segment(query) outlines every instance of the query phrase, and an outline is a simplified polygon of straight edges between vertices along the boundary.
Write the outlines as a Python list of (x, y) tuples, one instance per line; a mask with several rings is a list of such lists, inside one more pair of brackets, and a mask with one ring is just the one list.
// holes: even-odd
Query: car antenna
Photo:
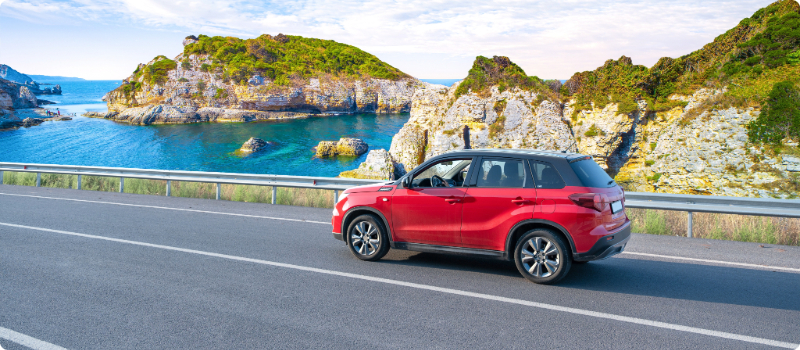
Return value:
[(567, 153), (568, 150), (572, 148), (571, 147), (577, 142), (577, 139), (573, 139), (573, 140), (572, 144), (568, 146), (566, 150), (562, 150), (561, 152), (563, 153)]

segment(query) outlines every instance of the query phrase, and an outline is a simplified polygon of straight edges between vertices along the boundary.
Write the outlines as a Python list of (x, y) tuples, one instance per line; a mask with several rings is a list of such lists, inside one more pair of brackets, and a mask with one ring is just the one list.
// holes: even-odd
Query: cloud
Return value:
[[(634, 63), (652, 65), (662, 56), (679, 56), (694, 51), (771, 1), (743, 0), (738, 1), (704, 0), (643, 1), (625, 0), (594, 1), (584, 0), (549, 1), (421, 0), (399, 1), (324, 1), (320, 0), (280, 1), (106, 0), (28, 1), (24, 0), (5, 0), (0, 8), (0, 15), (31, 21), (67, 16), (75, 20), (102, 23), (124, 23), (132, 27), (160, 28), (164, 30), (245, 37), (282, 33), (329, 39), (357, 46), (379, 56), (386, 55), (394, 58), (391, 63), (416, 76), (438, 78), (463, 77), (475, 55), (506, 55), (523, 67), (528, 74), (549, 78), (567, 78), (576, 71), (594, 69), (607, 59), (627, 55), (634, 59)], [(456, 58), (458, 65), (447, 59), (422, 62), (414, 59), (416, 54)]]

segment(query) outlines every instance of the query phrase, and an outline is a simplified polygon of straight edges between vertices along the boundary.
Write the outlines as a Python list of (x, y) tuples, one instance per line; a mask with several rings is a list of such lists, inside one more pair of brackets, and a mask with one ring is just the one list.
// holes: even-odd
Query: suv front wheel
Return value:
[(348, 246), (353, 254), (361, 260), (374, 261), (381, 259), (389, 251), (389, 244), (386, 232), (381, 224), (375, 216), (368, 214), (357, 216), (350, 224), (347, 233), (347, 238)]
[(535, 229), (525, 233), (517, 243), (514, 253), (514, 259), (517, 267), (521, 274), (527, 279), (535, 283), (542, 284), (551, 284), (557, 282), (566, 276), (571, 266), (572, 260), (571, 253), (561, 238), (548, 229)]

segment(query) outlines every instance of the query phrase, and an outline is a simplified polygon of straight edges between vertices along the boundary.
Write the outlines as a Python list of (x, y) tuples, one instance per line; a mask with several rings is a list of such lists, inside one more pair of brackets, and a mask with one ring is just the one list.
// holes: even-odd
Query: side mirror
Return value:
[(411, 188), (412, 186), (411, 176), (407, 176), (403, 178), (402, 183), (404, 188)]

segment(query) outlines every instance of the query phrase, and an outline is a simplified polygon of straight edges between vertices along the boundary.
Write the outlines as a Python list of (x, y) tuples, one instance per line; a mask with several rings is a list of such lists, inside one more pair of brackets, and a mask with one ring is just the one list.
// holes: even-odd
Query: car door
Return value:
[(515, 223), (531, 218), (535, 207), (536, 191), (531, 180), (529, 171), (523, 159), (491, 157), (482, 157), (478, 162), (464, 198), (461, 235), (462, 243), (464, 247), (494, 250), (504, 250), (506, 236)]
[[(462, 200), (467, 189), (462, 186), (468, 173), (469, 165), (472, 161), (472, 157), (460, 157), (440, 160), (412, 173), (411, 188), (399, 187), (392, 196), (393, 239), (399, 242), (417, 243), (448, 246), (460, 246), (461, 242), (460, 236)], [(431, 181), (433, 174), (448, 180), (447, 186), (433, 187)]]

